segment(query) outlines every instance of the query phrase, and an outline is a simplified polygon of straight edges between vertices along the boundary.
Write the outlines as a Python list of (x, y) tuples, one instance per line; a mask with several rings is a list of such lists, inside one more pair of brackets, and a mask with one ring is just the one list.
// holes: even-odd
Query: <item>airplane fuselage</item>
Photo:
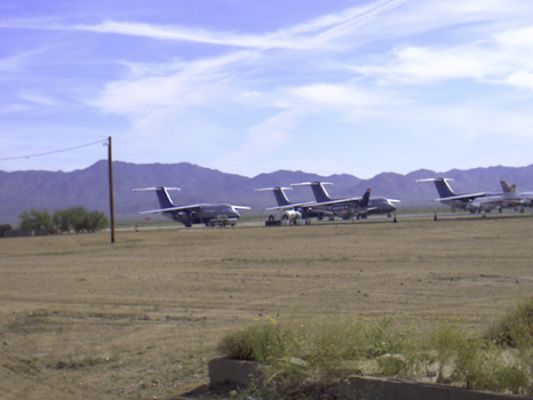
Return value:
[(368, 209), (368, 214), (386, 214), (388, 215), (393, 213), (396, 211), (396, 207), (388, 198), (382, 197), (376, 196), (378, 197), (371, 197), (369, 200)]
[(361, 200), (350, 200), (330, 205), (317, 206), (317, 208), (324, 210), (336, 216), (346, 219), (357, 217), (360, 215), (375, 214), (389, 214), (395, 211), (397, 208), (384, 197), (375, 197), (369, 199), (367, 207), (361, 207)]
[(200, 204), (195, 210), (189, 210), (171, 211), (163, 212), (163, 215), (183, 224), (188, 227), (194, 224), (202, 224), (209, 225), (218, 222), (230, 225), (234, 225), (240, 217), (240, 214), (234, 210), (230, 204)]

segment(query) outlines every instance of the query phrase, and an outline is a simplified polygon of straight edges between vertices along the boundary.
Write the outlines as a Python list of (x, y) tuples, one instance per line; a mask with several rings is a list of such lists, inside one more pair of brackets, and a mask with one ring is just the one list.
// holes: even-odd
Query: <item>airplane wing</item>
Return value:
[(360, 214), (365, 215), (371, 211), (372, 211), (380, 208), (378, 207), (369, 207), (364, 209), (357, 213)]
[(154, 213), (169, 212), (176, 211), (193, 210), (197, 209), (201, 206), (198, 204), (193, 204), (195, 205), (190, 205), (174, 207), (159, 209), (143, 211), (139, 212), (139, 214), (147, 214)]
[(490, 196), (492, 197), (480, 198), (475, 200), (472, 204), (478, 207), (481, 206), (485, 206), (489, 205), (494, 206), (507, 206), (520, 205), (524, 203), (524, 200), (516, 198), (506, 198), (503, 196)]
[(533, 200), (533, 192), (522, 192), (518, 194), (518, 198), (524, 200)]
[(316, 206), (325, 206), (330, 205), (339, 204), (356, 201), (361, 201), (362, 197), (354, 197), (352, 198), (345, 198), (341, 199), (315, 203)]
[(230, 206), (235, 210), (251, 210), (251, 207), (247, 206), (233, 205)]
[(293, 203), (286, 205), (266, 208), (266, 210), (280, 210), (291, 209), (301, 207), (299, 208), (304, 208), (308, 207), (310, 208), (316, 205), (318, 203), (314, 202), (306, 202), (304, 203)]
[(435, 199), (434, 201), (441, 201), (439, 202), (450, 200), (470, 200), (486, 196), (486, 192), (478, 192), (480, 193), (465, 194), (440, 198)]

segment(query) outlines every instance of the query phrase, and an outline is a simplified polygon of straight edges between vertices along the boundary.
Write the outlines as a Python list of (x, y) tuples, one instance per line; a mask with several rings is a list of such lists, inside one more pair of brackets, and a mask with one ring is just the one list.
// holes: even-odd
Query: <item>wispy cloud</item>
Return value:
[(97, 100), (93, 100), (92, 104), (107, 112), (130, 114), (138, 113), (143, 114), (155, 108), (205, 105), (207, 101), (217, 98), (223, 89), (231, 80), (235, 70), (229, 72), (224, 69), (231, 65), (245, 63), (255, 57), (254, 53), (245, 51), (226, 54), (222, 56), (201, 59), (186, 63), (172, 63), (172, 68), (168, 65), (161, 67), (154, 65), (146, 65), (134, 68), (134, 75), (132, 79), (126, 78), (107, 84), (102, 94)]
[(107, 21), (93, 25), (76, 25), (72, 29), (102, 33), (127, 35), (143, 37), (160, 40), (180, 41), (238, 47), (263, 49), (268, 48), (296, 49), (301, 48), (307, 48), (311, 46), (311, 42), (303, 38), (300, 39), (287, 37), (277, 34), (253, 35), (211, 31), (203, 29), (196, 29), (180, 26), (166, 26), (132, 22)]
[(101, 33), (136, 36), (160, 40), (180, 41), (246, 48), (263, 49), (314, 49), (327, 47), (329, 42), (343, 36), (368, 23), (383, 13), (393, 9), (407, 0), (379, 0), (363, 6), (351, 8), (338, 13), (330, 14), (291, 27), (283, 28), (277, 31), (254, 35), (239, 33), (222, 32), (176, 25), (157, 25), (144, 23), (117, 21), (111, 20), (92, 25), (82, 24), (72, 26), (71, 29)]
[(245, 140), (233, 150), (215, 160), (213, 164), (218, 168), (229, 171), (247, 170), (248, 175), (262, 172), (271, 168), (270, 166), (273, 155), (287, 148), (299, 147), (295, 142), (294, 131), (303, 115), (300, 111), (294, 110), (288, 110), (276, 114), (270, 117), (258, 124), (250, 128), (247, 132)]
[(36, 105), (49, 107), (52, 106), (57, 106), (61, 104), (61, 102), (51, 96), (40, 93), (28, 91), (23, 91), (25, 92), (20, 93), (20, 98), (26, 101)]
[[(0, 58), (0, 72), (9, 73), (8, 77), (13, 73), (21, 72), (22, 68), (28, 67), (29, 63), (36, 58), (41, 56), (53, 48), (55, 47), (47, 45), (48, 46), (43, 46), (29, 50), (21, 51), (6, 57)], [(3, 79), (1, 75), (0, 74), (0, 79)]]
[(508, 84), (525, 88), (531, 88), (531, 75), (533, 71), (533, 26), (523, 28), (508, 30), (483, 40), (458, 46), (423, 47), (417, 46), (409, 46), (395, 50), (391, 57), (392, 61), (384, 64), (374, 65), (353, 66), (352, 70), (367, 76), (372, 76), (390, 83), (409, 84), (421, 84), (445, 80), (460, 79), (466, 78), (485, 83)]

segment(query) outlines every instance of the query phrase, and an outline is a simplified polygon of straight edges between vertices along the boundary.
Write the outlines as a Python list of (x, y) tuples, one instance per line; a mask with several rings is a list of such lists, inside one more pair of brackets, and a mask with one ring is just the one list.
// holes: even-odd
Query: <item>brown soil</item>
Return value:
[(450, 320), (470, 329), (483, 329), (533, 293), (533, 218), (431, 222), (368, 223), (272, 228), (204, 229), (118, 232), (116, 245), (110, 245), (106, 234), (64, 236), (0, 240), (0, 398), (8, 399), (177, 399), (180, 394), (206, 383), (207, 360), (214, 355), (215, 345), (224, 333), (239, 328), (258, 316), (273, 316), (280, 319), (305, 315), (309, 317), (342, 313), (373, 318), (392, 317), (403, 323), (425, 326), (436, 321)]

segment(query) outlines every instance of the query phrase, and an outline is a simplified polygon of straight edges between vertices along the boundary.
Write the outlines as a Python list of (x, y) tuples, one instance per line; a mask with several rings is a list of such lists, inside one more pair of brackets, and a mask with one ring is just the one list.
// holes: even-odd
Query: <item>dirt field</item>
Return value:
[(345, 313), (378, 318), (390, 316), (403, 322), (423, 325), (439, 320), (451, 320), (472, 329), (483, 329), (509, 309), (533, 293), (533, 218), (456, 221), (383, 223), (365, 223), (275, 228), (202, 229), (129, 232), (117, 234), (117, 243), (111, 247), (106, 234), (0, 240), (0, 399), (177, 399), (183, 393), (207, 382), (206, 364), (223, 332), (238, 328), (260, 315), (287, 317), (292, 314), (309, 315)]

